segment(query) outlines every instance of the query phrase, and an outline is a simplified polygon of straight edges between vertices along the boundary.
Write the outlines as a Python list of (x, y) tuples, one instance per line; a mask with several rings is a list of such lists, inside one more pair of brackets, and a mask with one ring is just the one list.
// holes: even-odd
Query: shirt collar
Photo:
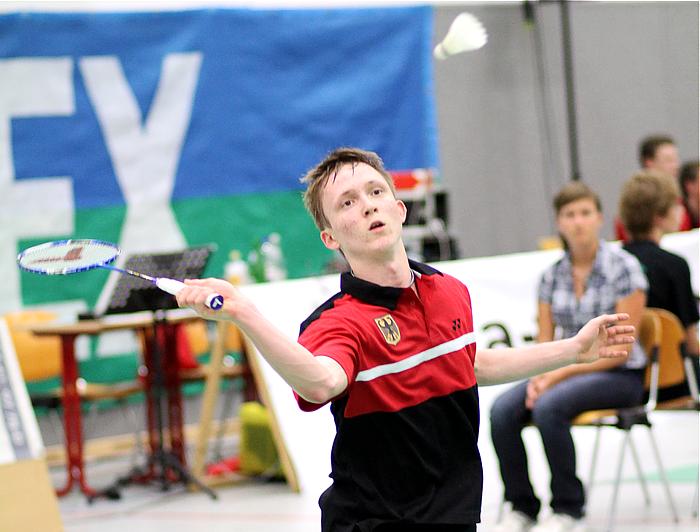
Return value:
[[(589, 278), (593, 278), (595, 276), (600, 276), (605, 278), (605, 273), (608, 268), (607, 262), (609, 254), (606, 241), (600, 239), (594, 262)], [(566, 250), (564, 264), (568, 270), (567, 273), (571, 273), (573, 270), (570, 251)]]
[[(349, 271), (341, 275), (341, 292), (350, 295), (367, 303), (387, 308), (394, 311), (398, 305), (398, 301), (405, 288), (382, 286), (353, 276)], [(427, 265), (409, 259), (409, 266), (415, 272), (416, 282), (423, 275), (442, 274), (437, 270)]]

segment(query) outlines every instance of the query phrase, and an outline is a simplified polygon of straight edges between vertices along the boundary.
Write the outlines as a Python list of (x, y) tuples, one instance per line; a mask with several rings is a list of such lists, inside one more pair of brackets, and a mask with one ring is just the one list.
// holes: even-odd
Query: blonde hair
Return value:
[(338, 172), (344, 165), (348, 164), (354, 167), (361, 163), (365, 163), (379, 172), (384, 178), (395, 196), (395, 188), (392, 177), (385, 169), (381, 158), (373, 152), (351, 147), (341, 147), (332, 151), (319, 163), (302, 177), (300, 181), (307, 185), (303, 198), (305, 206), (318, 228), (322, 231), (330, 226), (322, 205), (322, 192), (330, 177), (334, 180)]
[(679, 188), (676, 182), (670, 177), (657, 172), (645, 171), (633, 175), (623, 186), (619, 203), (619, 211), (622, 222), (632, 238), (640, 238), (648, 235), (652, 231), (655, 215), (665, 216), (674, 205), (678, 203), (680, 196)]

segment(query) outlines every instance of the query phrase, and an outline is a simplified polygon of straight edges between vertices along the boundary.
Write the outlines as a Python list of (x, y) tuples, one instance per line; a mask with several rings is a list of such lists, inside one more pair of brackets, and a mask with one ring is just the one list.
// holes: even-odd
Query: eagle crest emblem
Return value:
[(400, 331), (395, 321), (391, 315), (387, 314), (374, 320), (383, 335), (386, 342), (391, 345), (397, 345), (400, 340)]

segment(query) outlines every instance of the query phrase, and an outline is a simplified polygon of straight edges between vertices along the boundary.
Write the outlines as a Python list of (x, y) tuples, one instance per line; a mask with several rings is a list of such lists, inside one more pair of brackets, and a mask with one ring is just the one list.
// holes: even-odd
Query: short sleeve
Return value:
[[(349, 386), (354, 381), (358, 370), (359, 339), (350, 324), (337, 319), (321, 317), (309, 325), (300, 336), (298, 342), (316, 356), (325, 356), (334, 360), (342, 367), (346, 374)], [(324, 406), (321, 404), (308, 402), (295, 392), (298, 404), (303, 411), (312, 411)]]
[(692, 325), (700, 320), (697, 303), (694, 296), (691, 282), (690, 271), (688, 264), (682, 257), (678, 257), (678, 263), (675, 269), (677, 274), (673, 278), (673, 296), (677, 304), (678, 317), (685, 327)]
[(624, 250), (619, 250), (618, 260), (615, 269), (612, 287), (616, 293), (616, 300), (626, 297), (638, 290), (646, 292), (648, 288), (648, 281), (638, 260), (635, 256)]
[(549, 268), (541, 275), (538, 287), (538, 300), (545, 303), (552, 304), (554, 287), (554, 266)]

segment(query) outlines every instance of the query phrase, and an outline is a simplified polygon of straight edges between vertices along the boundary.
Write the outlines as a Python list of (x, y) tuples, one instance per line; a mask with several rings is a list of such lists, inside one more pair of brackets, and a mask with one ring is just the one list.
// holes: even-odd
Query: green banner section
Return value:
[[(173, 210), (187, 242), (191, 245), (214, 243), (218, 245), (218, 251), (212, 257), (206, 275), (221, 276), (230, 250), (239, 249), (244, 258), (258, 241), (274, 231), (281, 235), (281, 243), (290, 279), (321, 274), (333, 255), (323, 245), (319, 237), (319, 232), (304, 207), (300, 190), (270, 194), (256, 194), (241, 196), (194, 199), (173, 203)], [(203, 219), (202, 212), (210, 213)]]
[[(290, 279), (320, 274), (333, 256), (321, 243), (317, 229), (304, 209), (300, 191), (195, 199), (173, 203), (172, 208), (185, 240), (189, 246), (213, 243), (218, 247), (212, 255), (204, 276), (221, 277), (231, 249), (239, 249), (243, 257), (262, 239), (273, 232), (279, 233)], [(98, 269), (65, 276), (52, 276), (21, 273), (22, 298), (25, 306), (55, 305), (68, 301), (84, 301), (87, 309), (93, 308), (109, 274), (109, 270)], [(134, 378), (139, 362), (138, 354), (125, 349), (125, 353), (101, 357), (97, 355), (97, 339), (91, 338), (88, 358), (80, 361), (80, 374), (90, 382), (115, 382)], [(94, 238), (118, 243), (126, 212), (125, 208), (78, 209), (75, 220), (75, 233), (56, 238)], [(43, 242), (45, 238), (19, 241), (18, 250)], [(54, 386), (58, 382), (29, 384), (33, 390)]]
[[(290, 279), (321, 274), (326, 264), (332, 259), (332, 255), (321, 243), (316, 227), (304, 209), (300, 191), (194, 199), (174, 203), (172, 207), (185, 240), (191, 246), (214, 243), (218, 250), (212, 255), (204, 276), (221, 277), (230, 250), (239, 249), (244, 257), (262, 239), (272, 232), (279, 233)], [(21, 290), (23, 305), (30, 306), (68, 301), (83, 300), (89, 309), (93, 307), (110, 273), (103, 268), (66, 276), (46, 276), (21, 272)], [(126, 208), (114, 208), (84, 209), (76, 211), (74, 234), (52, 238), (94, 238), (118, 243)], [(47, 239), (20, 240), (17, 252)]]

